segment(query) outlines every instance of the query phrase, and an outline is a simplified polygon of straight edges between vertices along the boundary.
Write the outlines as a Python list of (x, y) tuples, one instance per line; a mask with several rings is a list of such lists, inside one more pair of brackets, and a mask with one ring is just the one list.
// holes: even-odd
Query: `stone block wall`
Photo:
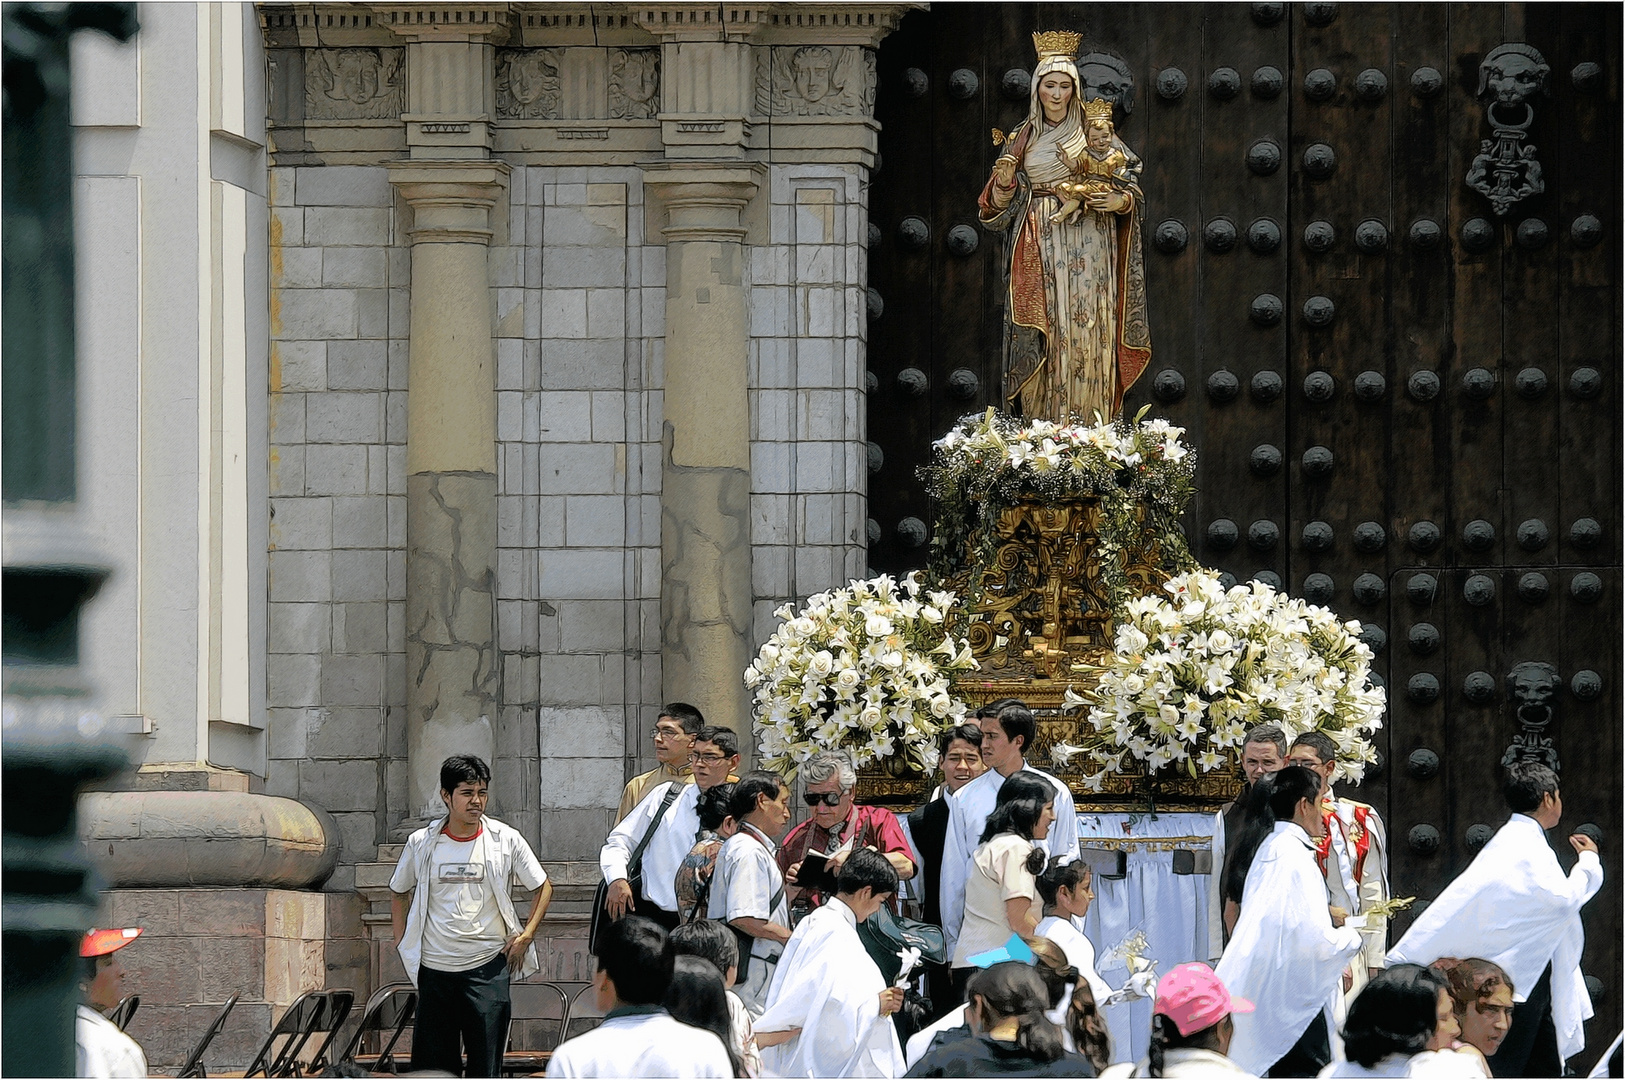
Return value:
[(645, 245), (641, 171), (635, 168), (562, 168), (516, 167), (511, 177), (510, 247), (492, 249), (492, 271), (497, 300), (498, 483), (498, 645), (504, 664), (502, 719), (498, 745), (502, 764), (494, 790), (547, 861), (591, 858), (602, 841), (642, 725), (659, 696), (660, 363), (663, 343), (664, 249)]
[(754, 247), (751, 258), (752, 550), (755, 646), (773, 632), (775, 607), (867, 574), (865, 409), (863, 404), (867, 318), (867, 211), (865, 171), (857, 166), (800, 164), (769, 166), (768, 242)]
[(303, 992), (313, 989), (354, 989), (358, 1011), (371, 989), (369, 946), (362, 925), (360, 896), (271, 889), (187, 889), (116, 889), (105, 892), (97, 926), (141, 926), (145, 933), (119, 953), (126, 972), (125, 989), (144, 999), (129, 1027), (154, 1069), (177, 1069), (231, 994), (241, 995), (224, 1027), (205, 1053), (204, 1063), (213, 1073), (246, 1067), (282, 1012)]
[(342, 832), (344, 865), (328, 887), (343, 888), (353, 883), (352, 864), (374, 857), (379, 842), (405, 805), (405, 502), (406, 380), (410, 262), (385, 168), (365, 166), (272, 168), (270, 443), (271, 509), (268, 602), (268, 692), (269, 720), (267, 793), (308, 800), (332, 813)]
[[(660, 701), (660, 515), (665, 246), (649, 241), (640, 168), (515, 166), (489, 262), (495, 319), (498, 460), (497, 646), (503, 662), (493, 812), (525, 831), (548, 862), (594, 859), (627, 776), (651, 766), (653, 720)], [(396, 202), (383, 166), (273, 168), (269, 742), (268, 793), (306, 799), (334, 813), (344, 837), (343, 865), (330, 887), (345, 888), (405, 814), (405, 441), (411, 213)], [(771, 165), (755, 211), (749, 274), (754, 646), (772, 630), (774, 607), (865, 574), (865, 455), (863, 394), (867, 215), (861, 167), (808, 164)]]

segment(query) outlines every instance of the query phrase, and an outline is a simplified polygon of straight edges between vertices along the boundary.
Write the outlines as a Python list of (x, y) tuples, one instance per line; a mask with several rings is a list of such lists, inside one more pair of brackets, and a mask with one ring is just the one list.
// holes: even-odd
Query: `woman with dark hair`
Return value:
[(1446, 1047), (1459, 1031), (1454, 1020), (1454, 1002), (1444, 975), (1419, 965), (1403, 964), (1386, 969), (1373, 978), (1351, 1003), (1343, 1032), (1345, 1061), (1336, 1062), (1319, 1075), (1334, 1077), (1468, 1076), (1473, 1074), (1449, 1067), (1434, 1053), (1442, 1042)]
[(741, 1059), (736, 1049), (731, 1019), (722, 975), (710, 961), (692, 955), (680, 954), (674, 957), (673, 972), (664, 1000), (665, 1007), (671, 1016), (685, 1024), (715, 1033), (723, 1045), (736, 1078), (746, 1075)]
[(972, 1036), (933, 1048), (904, 1075), (911, 1077), (960, 1077), (998, 1075), (1045, 1077), (1094, 1077), (1097, 1071), (1086, 1057), (1066, 1050), (1059, 1030), (1047, 1017), (1047, 995), (1044, 981), (1034, 969), (1017, 961), (1006, 961), (977, 972), (969, 981), (967, 1017)]
[(1241, 1068), (1255, 1075), (1313, 1076), (1332, 1061), (1330, 1021), (1340, 996), (1342, 971), (1364, 942), (1356, 928), (1334, 921), (1322, 872), (1316, 860), (1316, 840), (1326, 829), (1319, 805), (1320, 776), (1301, 765), (1280, 769), (1269, 784), (1265, 804), (1275, 823), (1268, 838), (1259, 847), (1247, 874), (1239, 918), (1215, 972), (1227, 988), (1257, 1003), (1255, 1013), (1238, 1018), (1229, 1054)]
[(974, 970), (969, 957), (1001, 946), (1012, 934), (1033, 935), (1042, 909), (1035, 876), (1046, 867), (1046, 853), (1034, 843), (1047, 836), (1054, 817), (1055, 788), (1036, 773), (1017, 772), (1004, 781), (973, 856), (965, 890), (964, 916), (951, 960), (956, 984), (962, 986)]
[(1147, 1057), (1137, 1064), (1121, 1063), (1104, 1070), (1102, 1077), (1219, 1077), (1248, 1075), (1227, 1057), (1234, 1031), (1232, 1015), (1253, 1012), (1254, 1004), (1244, 999), (1233, 997), (1210, 967), (1199, 962), (1179, 965), (1162, 977), (1157, 985)]
[(1486, 1076), (1494, 1075), (1486, 1060), (1497, 1052), (1510, 1030), (1515, 988), (1509, 976), (1498, 964), (1479, 958), (1457, 959), (1444, 957), (1429, 966), (1444, 976), (1449, 986), (1460, 1034), (1453, 1050), (1476, 1057)]
[[(1067, 1025), (1067, 1003), (1079, 979), (1079, 973), (1060, 946), (1050, 939), (1038, 936), (1025, 936), (1021, 939), (1033, 953), (1033, 966), (1045, 986), (1048, 1018), (1060, 1030), (1067, 1050), (1075, 1048)], [(913, 1034), (907, 1041), (905, 1058), (911, 1066), (936, 1047), (967, 1037), (968, 1004), (961, 1004), (930, 1025)]]
[(1241, 901), (1248, 872), (1259, 848), (1272, 833), (1276, 820), (1270, 811), (1269, 800), (1273, 790), (1275, 773), (1266, 773), (1249, 786), (1240, 808), (1221, 869), (1219, 883), (1223, 924), (1226, 940), (1232, 935), (1239, 915)]
[(708, 905), (710, 889), (717, 857), (723, 845), (739, 828), (728, 809), (736, 785), (725, 781), (701, 792), (696, 803), (699, 830), (694, 845), (677, 868), (674, 883), (680, 922), (685, 923), (704, 918)]

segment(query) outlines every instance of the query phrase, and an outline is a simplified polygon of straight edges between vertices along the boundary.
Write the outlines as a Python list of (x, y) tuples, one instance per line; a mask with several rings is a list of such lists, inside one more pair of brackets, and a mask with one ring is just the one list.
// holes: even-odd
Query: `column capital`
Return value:
[(388, 163), (389, 180), (413, 208), (414, 217), (410, 238), (413, 243), (490, 243), (493, 233), (491, 212), (507, 193), (510, 168), (506, 163), (492, 160), (466, 161), (423, 161), (409, 160)]
[(653, 201), (664, 207), (667, 223), (660, 231), (668, 241), (711, 241), (742, 242), (749, 231), (742, 214), (761, 189), (766, 179), (766, 168), (761, 165), (716, 166), (673, 164), (645, 169), (643, 179), (645, 190)]

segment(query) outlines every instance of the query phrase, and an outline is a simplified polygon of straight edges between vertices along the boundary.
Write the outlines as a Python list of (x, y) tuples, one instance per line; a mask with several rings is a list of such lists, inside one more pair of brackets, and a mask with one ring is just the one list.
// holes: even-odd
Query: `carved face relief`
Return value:
[(608, 88), (610, 115), (618, 119), (641, 119), (653, 117), (659, 109), (659, 51), (654, 49), (628, 49), (615, 52)]
[(1111, 102), (1118, 107), (1119, 115), (1125, 115), (1132, 111), (1134, 83), (1131, 73), (1121, 61), (1114, 57), (1099, 53), (1090, 53), (1079, 59), (1077, 63), (1081, 85), (1080, 98), (1085, 101), (1097, 98)]
[(835, 58), (831, 50), (823, 47), (812, 46), (799, 49), (792, 56), (791, 65), (793, 80), (797, 92), (808, 104), (815, 104), (839, 90), (834, 81)]
[(342, 49), (312, 49), (306, 71), (306, 112), (311, 119), (359, 119), (391, 117), (399, 113), (402, 80), (400, 76), (401, 50), (357, 47)]
[(1517, 711), (1520, 722), (1532, 726), (1541, 726), (1550, 721), (1552, 703), (1556, 693), (1558, 675), (1555, 667), (1547, 663), (1530, 661), (1517, 664), (1508, 675), (1508, 686), (1511, 697), (1517, 704)]
[(1496, 102), (1508, 105), (1524, 104), (1531, 97), (1543, 90), (1550, 69), (1543, 59), (1528, 46), (1509, 46), (1497, 47), (1481, 64), (1480, 97), (1488, 90)]
[(365, 105), (379, 96), (382, 91), (382, 64), (379, 55), (369, 49), (346, 49), (339, 52), (333, 61), (334, 84), (330, 94), (342, 97), (357, 105)]
[(535, 49), (507, 51), (499, 54), (495, 85), (499, 115), (514, 118), (557, 118), (560, 90), (559, 65), (553, 50)]
[(1103, 156), (1111, 149), (1113, 132), (1111, 125), (1103, 121), (1097, 120), (1089, 122), (1086, 131), (1087, 148), (1097, 156)]

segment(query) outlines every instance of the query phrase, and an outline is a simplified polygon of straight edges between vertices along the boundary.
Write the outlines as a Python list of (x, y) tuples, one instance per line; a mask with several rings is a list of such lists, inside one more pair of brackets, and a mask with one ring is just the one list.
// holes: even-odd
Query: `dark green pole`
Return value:
[(72, 134), (69, 113), (69, 38), (76, 29), (95, 29), (127, 41), (136, 31), (135, 4), (3, 5), (3, 127), (0, 131), (3, 321), (0, 325), (0, 491), (7, 519), (3, 593), (3, 818), (3, 907), (0, 912), (3, 941), (3, 1022), (0, 1072), (7, 1076), (74, 1076), (74, 1019), (78, 942), (97, 908), (96, 884), (77, 837), (76, 798), (85, 783), (111, 775), (124, 765), (124, 753), (104, 739), (79, 672), (78, 612), (108, 574), (103, 562), (73, 531), (70, 515), (51, 513), (75, 497), (75, 398)]

